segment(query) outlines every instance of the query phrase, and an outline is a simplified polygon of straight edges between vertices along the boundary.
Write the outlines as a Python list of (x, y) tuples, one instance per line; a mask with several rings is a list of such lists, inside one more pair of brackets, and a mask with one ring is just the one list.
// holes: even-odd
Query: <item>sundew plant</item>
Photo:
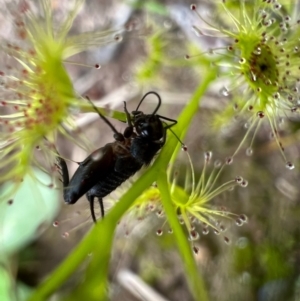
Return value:
[[(194, 4), (128, 1), (117, 0), (109, 2), (76, 0), (59, 2), (51, 0), (32, 1), (18, 0), (3, 2), (0, 12), (4, 20), (1, 26), (0, 93), (0, 292), (1, 300), (105, 300), (133, 300), (121, 291), (128, 290), (139, 300), (251, 300), (276, 295), (273, 300), (293, 300), (299, 295), (297, 260), (298, 249), (296, 220), (298, 216), (297, 167), (299, 152), (296, 144), (298, 131), (300, 48), (298, 4), (267, 0), (243, 0), (199, 2)], [(108, 117), (117, 132), (122, 132), (126, 121), (124, 106), (136, 109), (134, 102), (150, 91), (155, 91), (162, 99), (162, 105), (154, 111), (151, 96), (137, 108), (146, 114), (157, 113), (166, 127), (174, 118), (178, 123), (166, 131), (167, 138), (162, 148), (151, 162), (110, 195), (104, 198), (105, 217), (97, 216), (98, 220), (87, 229), (84, 236), (61, 261), (48, 270), (44, 266), (37, 280), (27, 281), (26, 267), (36, 270), (34, 262), (39, 261), (39, 248), (29, 244), (48, 228), (45, 236), (59, 232), (61, 218), (56, 216), (63, 201), (62, 171), (58, 160), (60, 156), (76, 168), (93, 151), (115, 140), (116, 135), (102, 119), (79, 130), (82, 118), (98, 113)], [(74, 239), (73, 232), (64, 232), (63, 237), (49, 240), (43, 250), (47, 261), (51, 259), (53, 250), (66, 254), (66, 246)], [(246, 134), (241, 134), (236, 128), (234, 143), (226, 136), (228, 123), (234, 119), (246, 121)], [(67, 206), (67, 226), (81, 228), (70, 211), (81, 203), (89, 207), (85, 197), (73, 206)], [(123, 260), (126, 256), (133, 259), (127, 270), (136, 271), (135, 278), (122, 278)], [(79, 79), (88, 87), (82, 95), (75, 89)], [(272, 139), (263, 130), (263, 123), (270, 127)], [(278, 123), (283, 117), (288, 121), (283, 129)], [(93, 105), (101, 97), (108, 98), (103, 104)], [(125, 229), (127, 242), (120, 238), (120, 232)], [(279, 147), (264, 147), (271, 140)], [(103, 17), (103, 28), (94, 27)], [(109, 110), (116, 102), (119, 110)], [(78, 149), (85, 154), (80, 159)]]
[[(193, 4), (190, 7), (205, 25), (203, 30), (194, 25), (193, 29), (198, 36), (205, 35), (218, 37), (223, 40), (225, 47), (211, 48), (209, 52), (222, 57), (216, 64), (224, 71), (225, 77), (229, 80), (228, 84), (223, 86), (221, 91), (224, 96), (232, 95), (233, 103), (224, 111), (223, 115), (216, 118), (217, 123), (223, 122), (231, 116), (234, 109), (241, 115), (250, 116), (247, 125), (248, 129), (247, 135), (254, 128), (258, 128), (262, 119), (268, 119), (273, 136), (280, 150), (288, 168), (293, 169), (295, 165), (286, 159), (283, 146), (280, 140), (278, 124), (278, 119), (297, 112), (299, 104), (298, 84), (300, 79), (298, 75), (299, 67), (299, 21), (295, 12), (290, 12), (278, 1), (256, 1), (252, 2), (244, 1), (224, 1), (219, 3), (214, 3), (216, 9), (221, 16), (215, 15), (211, 18), (203, 15), (197, 9), (197, 5)], [(252, 141), (247, 152), (252, 155)]]

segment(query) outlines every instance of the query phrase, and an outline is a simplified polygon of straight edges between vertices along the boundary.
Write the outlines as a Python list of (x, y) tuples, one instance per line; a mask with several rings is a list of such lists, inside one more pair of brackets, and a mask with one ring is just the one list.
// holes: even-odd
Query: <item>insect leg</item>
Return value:
[(100, 205), (101, 212), (101, 216), (103, 219), (105, 214), (104, 210), (103, 199), (102, 198), (98, 198), (99, 205)]
[(96, 219), (95, 213), (94, 210), (94, 196), (92, 195), (88, 195), (87, 197), (90, 205), (90, 209), (92, 217), (92, 218), (95, 224), (97, 222)]
[(170, 128), (176, 124), (177, 124), (177, 121), (173, 119), (165, 117), (160, 115), (155, 115), (158, 117), (165, 120), (173, 122), (171, 124), (167, 124), (167, 127), (166, 125), (165, 129), (169, 129)]
[(62, 181), (64, 188), (66, 188), (69, 184), (69, 177), (68, 168), (66, 163), (64, 159), (59, 156), (57, 158), (57, 164), (61, 171)]
[(98, 109), (91, 100), (87, 97), (86, 98), (91, 104), (94, 109), (98, 114), (101, 119), (111, 128), (114, 133), (114, 136), (115, 140), (120, 141), (124, 141), (124, 136), (116, 130), (116, 129), (112, 124)]
[[(95, 224), (97, 221), (94, 208), (94, 203), (95, 195), (94, 195), (87, 193), (87, 195), (86, 195), (90, 205), (90, 209), (92, 218)], [(98, 197), (98, 201), (100, 206), (101, 214), (101, 216), (103, 219), (105, 214), (104, 210), (103, 199)]]
[(170, 128), (177, 124), (177, 121), (173, 119), (165, 117), (160, 115), (155, 115), (162, 119), (173, 122), (170, 124), (168, 124), (164, 122), (167, 125), (164, 128), (165, 131), (163, 135), (163, 144), (165, 143), (166, 139), (166, 130), (169, 129), (181, 144), (183, 147), (184, 145), (184, 144), (177, 135), (177, 134)]

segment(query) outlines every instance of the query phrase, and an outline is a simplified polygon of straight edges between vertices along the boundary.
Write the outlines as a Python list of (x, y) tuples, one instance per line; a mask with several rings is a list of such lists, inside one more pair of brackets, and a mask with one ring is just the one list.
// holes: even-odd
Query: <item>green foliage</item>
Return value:
[[(86, 49), (84, 41), (93, 40), (92, 36), (78, 35), (75, 40), (66, 37), (81, 4), (78, 0), (72, 13), (66, 20), (61, 33), (66, 39), (53, 40), (52, 13), (47, 12), (51, 6), (43, 5), (48, 28), (42, 44), (31, 35), (32, 45), (51, 56), (51, 50), (59, 42), (57, 65), (51, 63), (48, 57), (45, 62), (40, 58), (45, 77), (37, 76), (39, 88), (45, 85), (58, 106), (65, 100), (62, 112), (58, 117), (54, 114), (55, 120), (50, 130), (46, 123), (42, 121), (43, 128), (36, 124), (37, 139), (28, 146), (26, 142), (31, 141), (31, 131), (25, 140), (13, 139), (13, 147), (10, 143), (8, 130), (3, 141), (5, 151), (2, 169), (7, 170), (13, 160), (18, 171), (18, 161), (26, 167), (18, 180), (8, 172), (3, 172), (2, 198), (14, 194), (14, 209), (6, 202), (0, 202), (0, 299), (14, 301), (42, 301), (52, 297), (67, 301), (86, 300), (110, 300), (110, 272), (115, 236), (119, 222), (132, 210), (154, 195), (148, 188), (155, 182), (159, 191), (159, 201), (166, 219), (164, 223), (173, 231), (172, 237), (159, 246), (168, 248), (175, 244), (182, 262), (177, 264), (183, 272), (193, 300), (208, 301), (216, 295), (214, 286), (218, 284), (222, 288), (215, 300), (256, 300), (256, 293), (268, 289), (268, 285), (283, 280), (297, 292), (297, 256), (299, 231), (295, 225), (299, 213), (297, 197), (293, 197), (293, 189), (289, 185), (297, 176), (287, 176), (280, 170), (273, 179), (268, 178), (268, 172), (277, 166), (278, 158), (272, 154), (275, 143), (279, 147), (286, 164), (290, 163), (285, 157), (279, 134), (283, 129), (277, 123), (279, 109), (290, 109), (299, 93), (295, 81), (299, 61), (298, 56), (293, 55), (292, 79), (286, 80), (285, 67), (289, 66), (289, 55), (277, 61), (278, 57), (283, 50), (277, 47), (277, 42), (270, 38), (267, 46), (260, 45), (263, 31), (260, 16), (262, 10), (252, 12), (248, 2), (240, 1), (231, 1), (217, 10), (219, 24), (212, 28), (214, 32), (218, 32), (235, 41), (232, 45), (216, 49), (217, 57), (211, 56), (214, 51), (205, 51), (198, 56), (199, 47), (189, 42), (183, 43), (170, 31), (154, 20), (151, 33), (143, 36), (146, 55), (132, 67), (133, 84), (155, 85), (148, 90), (155, 90), (169, 80), (168, 74), (174, 76), (174, 94), (183, 88), (178, 83), (188, 75), (194, 90), (189, 90), (190, 98), (182, 107), (173, 130), (175, 135), (169, 134), (166, 143), (152, 165), (132, 185), (109, 211), (83, 238), (54, 271), (48, 274), (41, 283), (32, 289), (18, 282), (13, 272), (14, 255), (35, 238), (42, 226), (50, 224), (58, 208), (57, 200), (62, 193), (52, 181), (57, 177), (51, 174), (57, 154), (55, 143), (57, 132), (62, 132), (68, 139), (62, 120), (74, 117), (71, 112), (74, 108), (80, 113), (94, 112), (93, 108), (73, 91), (73, 85), (63, 64), (63, 50), (68, 51), (68, 56)], [(192, 229), (191, 212), (184, 207), (191, 198), (179, 184), (171, 191), (172, 176), (169, 168), (176, 166), (181, 146), (176, 135), (183, 141), (193, 125), (194, 152), (217, 145), (216, 153), (226, 159), (219, 165), (215, 163), (213, 168), (222, 170), (232, 163), (233, 158), (239, 162), (233, 172), (232, 180), (223, 184), (222, 176), (212, 177), (210, 173), (201, 173), (198, 188), (212, 197), (198, 201), (193, 218), (197, 220), (197, 226), (205, 230), (208, 224), (226, 243), (226, 249), (202, 231), (201, 238), (202, 255), (197, 258), (196, 248), (180, 219)], [(233, 218), (237, 226), (248, 222), (246, 215), (229, 213), (222, 205), (207, 210), (198, 208), (226, 190), (227, 194), (219, 198), (239, 209), (246, 209), (252, 214), (253, 222), (244, 232), (237, 230), (232, 232), (241, 237), (234, 242), (218, 230), (224, 218), (230, 227)], [(145, 9), (148, 14), (165, 18), (168, 13), (166, 6), (158, 1), (135, 1), (131, 6), (136, 9)], [(266, 146), (269, 134), (265, 129), (258, 137), (258, 143), (263, 142), (257, 156), (250, 158), (256, 135), (266, 115), (276, 142)], [(229, 81), (235, 95), (227, 95), (226, 105), (221, 107), (215, 86), (220, 77)], [(163, 277), (163, 268), (151, 266), (152, 262), (144, 262), (144, 270), (140, 275), (150, 284)], [(42, 142), (47, 154), (45, 161), (50, 162), (49, 175), (40, 170), (48, 170), (41, 164), (34, 164), (36, 142)], [(34, 96), (34, 107), (26, 99), (20, 104), (28, 106), (30, 114), (35, 118), (39, 110), (44, 108), (40, 99), (44, 89)], [(243, 194), (239, 190), (227, 191), (242, 183), (241, 171), (251, 178), (253, 187)], [(103, 115), (125, 122), (127, 117), (124, 112), (99, 108)], [(61, 289), (77, 271), (85, 273), (69, 291)], [(299, 128), (298, 120), (294, 121), (286, 144), (295, 144)], [(206, 95), (210, 95), (217, 107), (215, 111), (199, 106)], [(237, 127), (233, 133), (224, 125), (235, 118), (239, 124), (246, 124), (246, 133)], [(247, 141), (251, 139), (251, 151), (246, 159), (239, 152)], [(291, 53), (296, 46), (296, 31), (289, 34), (294, 38), (285, 44)], [(267, 28), (267, 34), (275, 34), (284, 43), (284, 34), (276, 26), (276, 30)], [(283, 17), (264, 3), (262, 7), (279, 20)], [(105, 40), (116, 31), (100, 34), (97, 30), (96, 39)], [(192, 168), (192, 179), (186, 177), (187, 186), (194, 187), (194, 175), (199, 173)], [(27, 95), (31, 95), (32, 82), (24, 77)], [(189, 54), (186, 59), (170, 57), (173, 50), (176, 56), (188, 50)], [(278, 197), (278, 191), (289, 198), (288, 205)], [(9, 116), (9, 125), (15, 125), (15, 114), (1, 116)], [(27, 65), (16, 55), (18, 62), (29, 72)], [(282, 82), (282, 86), (271, 85), (278, 77)], [(204, 183), (214, 183), (211, 187), (201, 189)], [(39, 32), (39, 23), (34, 23), (34, 29)], [(13, 96), (9, 105), (14, 105), (16, 101)], [(294, 156), (298, 155), (298, 147), (293, 150)], [(285, 295), (278, 287), (278, 296)], [(53, 94), (53, 86), (58, 89), (57, 94)], [(175, 48), (176, 42), (185, 46)], [(255, 1), (255, 8), (259, 7), (260, 2)], [(211, 120), (206, 124), (202, 120), (206, 118)], [(58, 78), (55, 73), (58, 65), (59, 71)], [(222, 136), (225, 142), (216, 141)], [(296, 102), (293, 112), (300, 105)], [(16, 131), (16, 138), (23, 131)], [(288, 31), (293, 27), (286, 23)], [(294, 169), (293, 165), (287, 165), (288, 169)], [(174, 206), (174, 194), (178, 201)], [(282, 12), (287, 13), (288, 5)], [(240, 109), (237, 119), (236, 109)], [(183, 209), (180, 213), (175, 207)], [(244, 181), (245, 188), (249, 182)]]
[[(107, 291), (107, 278), (111, 251), (112, 247), (114, 232), (118, 222), (139, 195), (157, 179), (163, 198), (163, 203), (170, 225), (174, 230), (175, 235), (178, 247), (184, 262), (190, 285), (195, 297), (199, 300), (207, 300), (207, 298), (203, 283), (198, 273), (191, 250), (171, 204), (169, 194), (166, 188), (167, 174), (164, 172), (169, 162), (164, 158), (169, 158), (178, 151), (179, 147), (176, 138), (171, 136), (168, 140), (160, 155), (151, 168), (144, 173), (124, 195), (116, 205), (109, 213), (106, 218), (99, 222), (68, 257), (34, 293), (28, 301), (34, 301), (41, 300), (53, 293), (63, 282), (67, 280), (77, 267), (86, 260), (87, 254), (92, 253), (93, 255), (88, 266), (84, 282), (76, 289), (70, 297), (70, 300), (81, 300), (84, 296), (89, 298), (89, 300), (108, 300)], [(213, 69), (206, 77), (204, 81), (195, 92), (191, 100), (178, 118), (178, 124), (174, 130), (175, 132), (180, 133), (180, 137), (184, 137), (191, 119), (197, 111), (199, 102), (206, 89), (215, 76), (215, 72)]]

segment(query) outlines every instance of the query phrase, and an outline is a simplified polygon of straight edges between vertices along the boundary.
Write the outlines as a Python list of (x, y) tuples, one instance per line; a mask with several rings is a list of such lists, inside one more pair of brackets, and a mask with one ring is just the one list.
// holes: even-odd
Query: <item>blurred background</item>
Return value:
[[(279, 121), (280, 133), (287, 158), (295, 164), (294, 170), (288, 170), (276, 144), (270, 137), (270, 128), (268, 123), (262, 125), (255, 137), (252, 156), (246, 154), (252, 135), (248, 137), (231, 165), (226, 166), (218, 181), (219, 185), (240, 175), (250, 183), (247, 188), (238, 188), (224, 193), (211, 201), (213, 206), (225, 206), (228, 211), (248, 216), (248, 222), (240, 227), (233, 221), (227, 221), (226, 237), (230, 238), (230, 244), (224, 243), (224, 235), (215, 235), (212, 230), (194, 243), (200, 250), (195, 256), (197, 265), (203, 276), (211, 300), (220, 301), (238, 300), (251, 301), (300, 300), (300, 263), (299, 222), (300, 211), (299, 194), (299, 129), (298, 120), (287, 117)], [(214, 37), (199, 36), (191, 27), (196, 24), (201, 27), (202, 22), (190, 9), (191, 1), (155, 1), (87, 0), (75, 22), (72, 31), (78, 32), (103, 28), (126, 28), (122, 42), (94, 49), (72, 58), (72, 61), (93, 65), (100, 64), (101, 70), (66, 64), (78, 94), (88, 97), (98, 106), (121, 111), (125, 100), (130, 111), (134, 110), (143, 94), (149, 91), (155, 91), (160, 94), (163, 103), (158, 114), (176, 119), (196, 88), (201, 84), (202, 76), (201, 58), (185, 60), (184, 56), (192, 51), (198, 53), (223, 45), (224, 41)], [(143, 220), (125, 218), (120, 223), (115, 238), (109, 279), (111, 300), (133, 301), (138, 300), (193, 300), (188, 288), (182, 262), (179, 256), (175, 242), (164, 219), (154, 212)], [(62, 198), (62, 208), (54, 226), (46, 231), (39, 239), (19, 253), (18, 279), (29, 286), (36, 286), (62, 261), (93, 225), (87, 201), (84, 197), (73, 206), (65, 206)], [(223, 160), (234, 153), (246, 133), (245, 124), (247, 120), (233, 115), (230, 120), (218, 127), (214, 126), (215, 117), (227, 107), (231, 100), (231, 95), (224, 95), (223, 89), (227, 80), (219, 77), (208, 89), (184, 141), (188, 148), (197, 176), (202, 172), (205, 151), (212, 151), (214, 160)], [(113, 140), (113, 134), (96, 114), (76, 114), (77, 134), (88, 138), (88, 149), (81, 149), (63, 138), (59, 138), (58, 149), (64, 157), (78, 162), (83, 160), (91, 151)], [(178, 182), (184, 181), (185, 170), (190, 168), (186, 155), (181, 153), (177, 160)], [(107, 211), (133, 180), (129, 180), (117, 191), (103, 200)], [(82, 278), (84, 266), (64, 286), (58, 295), (71, 291)], [(70, 5), (70, 1), (51, 1), (57, 17)], [(208, 12), (214, 13), (214, 6), (211, 2), (193, 1), (204, 15)], [(143, 104), (143, 112), (152, 112), (157, 102), (155, 97), (149, 97)], [(112, 120), (118, 130), (124, 129), (125, 124), (116, 120)], [(72, 175), (78, 164), (68, 163)], [(156, 234), (158, 229), (164, 229), (162, 236)]]

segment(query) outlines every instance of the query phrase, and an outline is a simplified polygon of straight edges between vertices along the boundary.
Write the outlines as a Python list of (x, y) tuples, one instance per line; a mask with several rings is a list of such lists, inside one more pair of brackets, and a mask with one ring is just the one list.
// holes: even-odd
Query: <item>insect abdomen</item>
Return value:
[(104, 197), (113, 191), (124, 182), (133, 175), (141, 168), (143, 164), (138, 163), (134, 158), (130, 157), (124, 157), (118, 159), (113, 169), (108, 172), (106, 177), (100, 181), (88, 191), (87, 195), (91, 195), (95, 196), (99, 198), (103, 198)]

